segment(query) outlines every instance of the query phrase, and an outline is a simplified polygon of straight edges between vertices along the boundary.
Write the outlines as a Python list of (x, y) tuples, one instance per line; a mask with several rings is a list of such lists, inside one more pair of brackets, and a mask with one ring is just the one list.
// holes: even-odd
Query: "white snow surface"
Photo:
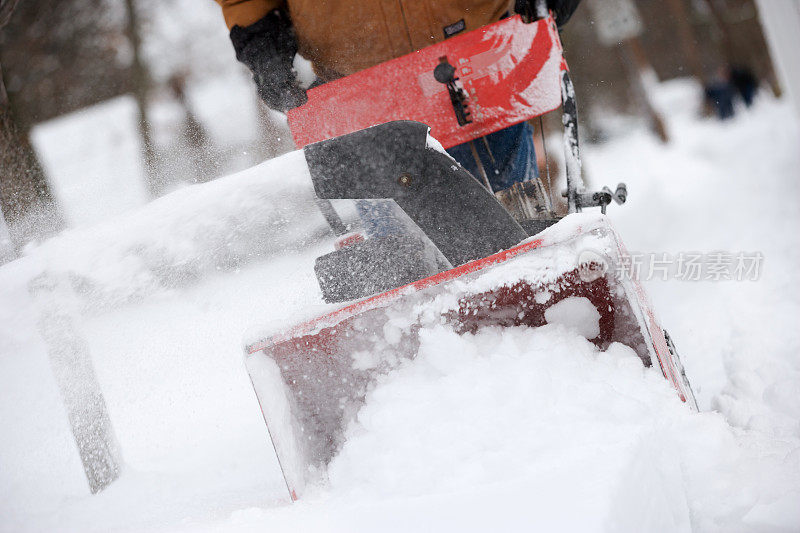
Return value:
[[(321, 220), (310, 204), (310, 190), (301, 158), (293, 153), (246, 172), (183, 189), (104, 223), (64, 233), (0, 268), (0, 531), (689, 531), (797, 531), (800, 527), (800, 284), (798, 258), (800, 131), (787, 117), (788, 103), (763, 97), (729, 123), (694, 118), (698, 87), (682, 80), (660, 86), (657, 103), (668, 113), (674, 143), (665, 147), (636, 125), (616, 132), (607, 145), (584, 147), (586, 169), (595, 184), (629, 183), (629, 204), (611, 207), (611, 218), (629, 250), (651, 253), (760, 251), (765, 259), (759, 281), (644, 281), (660, 318), (675, 340), (703, 412), (691, 413), (656, 369), (645, 369), (629, 348), (618, 344), (601, 353), (566, 323), (535, 329), (486, 330), (462, 337), (441, 326), (424, 329), (420, 355), (382, 378), (348, 432), (348, 441), (330, 466), (328, 485), (316, 487), (301, 502), (290, 504), (243, 361), (242, 333), (253, 324), (280, 328), (327, 310), (313, 276), (313, 258), (329, 250), (333, 238), (317, 243)], [(124, 461), (121, 478), (99, 495), (90, 496), (37, 324), (38, 314), (26, 284), (43, 270), (62, 280), (72, 296), (54, 304), (69, 310), (90, 351)], [(273, 253), (304, 241), (311, 243), (303, 252)]]

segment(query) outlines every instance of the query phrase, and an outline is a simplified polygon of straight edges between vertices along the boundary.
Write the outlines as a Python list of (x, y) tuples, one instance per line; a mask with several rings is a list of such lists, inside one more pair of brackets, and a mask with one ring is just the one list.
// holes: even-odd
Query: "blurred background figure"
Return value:
[(753, 72), (747, 67), (730, 66), (729, 69), (729, 79), (732, 86), (748, 108), (752, 105), (759, 86), (759, 81)]
[(734, 113), (734, 101), (735, 89), (732, 84), (730, 78), (730, 70), (720, 66), (710, 78), (705, 87), (705, 96), (708, 104), (713, 106), (715, 112), (718, 117), (723, 120), (733, 117)]
[(705, 95), (708, 105), (712, 106), (717, 117), (724, 120), (733, 117), (735, 113), (735, 102), (740, 98), (747, 108), (751, 106), (759, 86), (758, 80), (749, 68), (728, 66), (718, 68), (705, 87)]

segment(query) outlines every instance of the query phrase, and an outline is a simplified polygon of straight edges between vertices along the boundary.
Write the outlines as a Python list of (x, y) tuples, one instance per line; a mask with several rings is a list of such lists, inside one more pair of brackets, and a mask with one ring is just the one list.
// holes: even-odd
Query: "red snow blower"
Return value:
[[(309, 103), (288, 113), (290, 128), (303, 151), (316, 194), (323, 202), (334, 199), (392, 199), (402, 211), (407, 232), (378, 238), (354, 239), (316, 261), (315, 271), (326, 302), (343, 302), (337, 310), (287, 330), (264, 335), (246, 344), (246, 364), (292, 499), (299, 498), (308, 484), (325, 478), (327, 465), (342, 446), (346, 430), (379, 377), (416, 355), (423, 329), (445, 325), (466, 336), (485, 326), (532, 327), (565, 321), (575, 324), (601, 350), (618, 341), (632, 348), (646, 366), (657, 365), (683, 401), (696, 409), (695, 400), (673, 344), (656, 319), (640, 283), (626, 272), (626, 252), (604, 215), (578, 213), (586, 208), (625, 202), (625, 187), (587, 192), (581, 181), (574, 91), (562, 52), (558, 32), (551, 17), (529, 22), (515, 16), (307, 91)], [(569, 215), (559, 220), (543, 205), (540, 181), (525, 182), (495, 195), (442, 150), (549, 112), (562, 106)], [(342, 226), (327, 205), (331, 226)]]

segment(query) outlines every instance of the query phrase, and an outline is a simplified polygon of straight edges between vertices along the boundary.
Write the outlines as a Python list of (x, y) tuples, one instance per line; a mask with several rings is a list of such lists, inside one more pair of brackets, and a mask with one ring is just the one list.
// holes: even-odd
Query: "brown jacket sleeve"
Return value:
[(229, 29), (236, 25), (246, 27), (258, 21), (271, 11), (281, 7), (285, 7), (285, 0), (215, 0), (222, 8), (223, 15), (228, 28)]

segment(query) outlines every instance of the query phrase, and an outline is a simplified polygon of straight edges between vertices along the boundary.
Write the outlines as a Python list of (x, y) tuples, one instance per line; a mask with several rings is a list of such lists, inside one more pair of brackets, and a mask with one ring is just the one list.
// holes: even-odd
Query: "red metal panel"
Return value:
[[(298, 147), (394, 120), (415, 120), (429, 125), (433, 136), (446, 148), (480, 137), (556, 109), (561, 103), (559, 72), (562, 67), (562, 50), (558, 34), (550, 18), (527, 24), (517, 15), (476, 30), (456, 36), (431, 46), (309, 90), (307, 104), (288, 112), (289, 125)], [(434, 79), (433, 70), (444, 55), (456, 69), (459, 82), (468, 95), (468, 102), (473, 122), (464, 126), (458, 126), (445, 86)]]
[[(315, 483), (339, 449), (347, 425), (360, 408), (377, 377), (417, 354), (420, 328), (445, 323), (461, 334), (489, 326), (541, 326), (547, 323), (546, 309), (570, 297), (586, 298), (598, 313), (598, 335), (590, 340), (602, 349), (617, 341), (631, 347), (646, 365), (657, 365), (664, 376), (674, 386), (680, 398), (694, 408), (694, 400), (676, 354), (672, 353), (641, 285), (624, 274), (620, 259), (626, 255), (618, 237), (605, 218), (579, 225), (551, 242), (532, 240), (481, 259), (352, 304), (246, 346), (246, 363), (292, 498), (301, 497), (306, 483)], [(607, 264), (601, 269), (584, 270), (579, 256), (574, 267), (564, 262), (565, 271), (540, 283), (526, 278), (525, 272), (536, 267), (536, 256), (552, 248), (564, 247), (564, 253), (573, 254), (584, 247), (587, 242), (600, 251)], [(482, 276), (505, 271), (497, 280), (504, 280), (477, 292), (468, 288)], [(355, 354), (371, 354), (375, 360), (369, 365), (355, 364)]]

